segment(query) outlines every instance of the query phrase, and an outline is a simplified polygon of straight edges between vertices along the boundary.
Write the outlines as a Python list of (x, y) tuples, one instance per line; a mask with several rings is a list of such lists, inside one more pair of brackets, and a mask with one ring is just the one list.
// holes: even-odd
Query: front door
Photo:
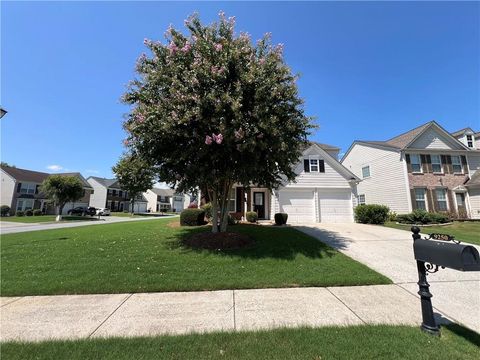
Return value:
[(253, 194), (254, 202), (253, 207), (255, 212), (257, 212), (259, 220), (260, 219), (264, 219), (265, 217), (265, 193), (263, 192), (254, 192)]
[(463, 193), (456, 193), (457, 210), (460, 217), (466, 217), (467, 213), (466, 211), (465, 200), (465, 194)]

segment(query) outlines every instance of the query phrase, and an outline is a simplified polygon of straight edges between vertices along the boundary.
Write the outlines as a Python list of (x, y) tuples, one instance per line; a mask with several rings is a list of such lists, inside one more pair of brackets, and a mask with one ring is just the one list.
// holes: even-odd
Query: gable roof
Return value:
[(361, 181), (361, 179), (359, 178), (352, 172), (344, 166), (336, 159), (332, 156), (325, 150), (318, 145), (318, 144), (315, 143), (311, 145), (314, 146), (318, 149), (319, 149), (321, 153), (324, 157), (326, 159), (328, 159), (330, 165), (340, 174), (348, 181), (354, 180), (355, 181)]
[(469, 131), (475, 135), (475, 133), (472, 128), (468, 127), (461, 129), (451, 133), (451, 135), (455, 137), (463, 134), (468, 131)]
[(465, 184), (465, 186), (479, 186), (480, 184), (480, 170), (476, 170), (474, 174), (471, 177)]
[(414, 141), (413, 140), (417, 138), (423, 131), (434, 123), (434, 121), (431, 121), (427, 123), (394, 137), (384, 142), (394, 147), (400, 148), (404, 148)]
[(152, 188), (151, 191), (160, 196), (173, 196), (175, 193), (175, 191), (171, 189), (164, 189), (156, 188)]
[(93, 179), (102, 185), (107, 188), (122, 189), (117, 179), (109, 179), (98, 177), (90, 176), (88, 179), (92, 178)]
[(5, 166), (1, 166), (2, 171), (3, 170), (13, 178), (18, 181), (30, 182), (39, 183), (43, 182), (50, 174), (46, 173), (13, 167)]

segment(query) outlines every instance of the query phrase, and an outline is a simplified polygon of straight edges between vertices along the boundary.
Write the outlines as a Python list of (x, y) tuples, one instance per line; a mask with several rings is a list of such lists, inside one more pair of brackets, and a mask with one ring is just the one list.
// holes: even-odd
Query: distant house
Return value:
[[(91, 195), (89, 205), (96, 208), (107, 208), (114, 212), (131, 211), (130, 206), (130, 198), (128, 192), (123, 189), (117, 179), (109, 179), (92, 176), (86, 179), (95, 192)], [(134, 212), (140, 213), (147, 211), (147, 200), (140, 193), (136, 198), (134, 204)]]
[(188, 195), (180, 194), (171, 189), (167, 189), (153, 188), (142, 194), (147, 199), (148, 203), (148, 210), (152, 212), (165, 212), (169, 211), (176, 212), (181, 212), (184, 208), (188, 207), (189, 202), (190, 198)]
[(343, 165), (362, 179), (357, 188), (357, 203), (362, 204), (384, 204), (397, 213), (406, 213), (416, 209), (422, 209), (433, 212), (445, 212), (456, 213), (460, 217), (480, 218), (480, 135), (469, 128), (450, 133), (433, 120), (416, 128), (385, 141), (354, 141), (341, 161)]
[[(24, 211), (30, 209), (39, 209), (48, 214), (55, 214), (55, 210), (53, 206), (39, 189), (42, 182), (52, 174), (6, 166), (1, 166), (1, 205), (6, 205), (10, 207), (12, 215), (17, 211)], [(71, 176), (78, 177), (84, 186), (84, 192), (82, 198), (75, 202), (67, 203), (63, 210), (63, 214), (67, 214), (68, 210), (78, 206), (88, 206), (90, 197), (93, 192), (93, 189), (83, 176), (77, 172), (71, 173), (60, 173), (54, 175)]]

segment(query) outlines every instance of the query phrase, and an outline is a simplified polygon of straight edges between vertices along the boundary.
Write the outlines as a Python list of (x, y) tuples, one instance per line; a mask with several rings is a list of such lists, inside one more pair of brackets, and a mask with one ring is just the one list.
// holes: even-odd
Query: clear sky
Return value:
[(143, 39), (164, 40), (163, 34), (170, 23), (177, 28), (183, 28), (183, 20), (196, 9), (205, 23), (215, 20), (220, 9), (237, 18), (237, 31), (249, 31), (254, 40), (271, 31), (274, 43), (284, 43), (286, 62), (302, 76), (298, 84), (309, 115), (316, 116), (319, 130), (312, 136), (313, 140), (340, 146), (344, 152), (354, 139), (384, 140), (433, 119), (450, 131), (469, 126), (480, 131), (480, 7), (478, 2), (414, 2), (394, 3), (376, 2), (232, 3), (210, 2), (191, 3), (127, 2), (3, 2), (1, 8), (1, 104), (9, 112), (1, 121), (1, 159), (16, 166), (41, 171), (49, 171), (47, 167), (64, 171), (80, 171), (85, 176), (111, 176), (111, 168), (122, 152), (122, 117), (128, 108), (118, 101), (125, 89), (125, 84), (134, 77), (133, 69), (137, 57), (144, 51)]

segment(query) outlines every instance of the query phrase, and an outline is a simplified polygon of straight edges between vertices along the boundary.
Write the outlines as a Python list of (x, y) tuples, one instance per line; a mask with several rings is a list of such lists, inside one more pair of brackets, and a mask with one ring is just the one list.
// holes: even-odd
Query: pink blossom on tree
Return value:
[(205, 143), (205, 144), (210, 145), (212, 144), (212, 140), (213, 140), (211, 136), (207, 135), (206, 134)]

